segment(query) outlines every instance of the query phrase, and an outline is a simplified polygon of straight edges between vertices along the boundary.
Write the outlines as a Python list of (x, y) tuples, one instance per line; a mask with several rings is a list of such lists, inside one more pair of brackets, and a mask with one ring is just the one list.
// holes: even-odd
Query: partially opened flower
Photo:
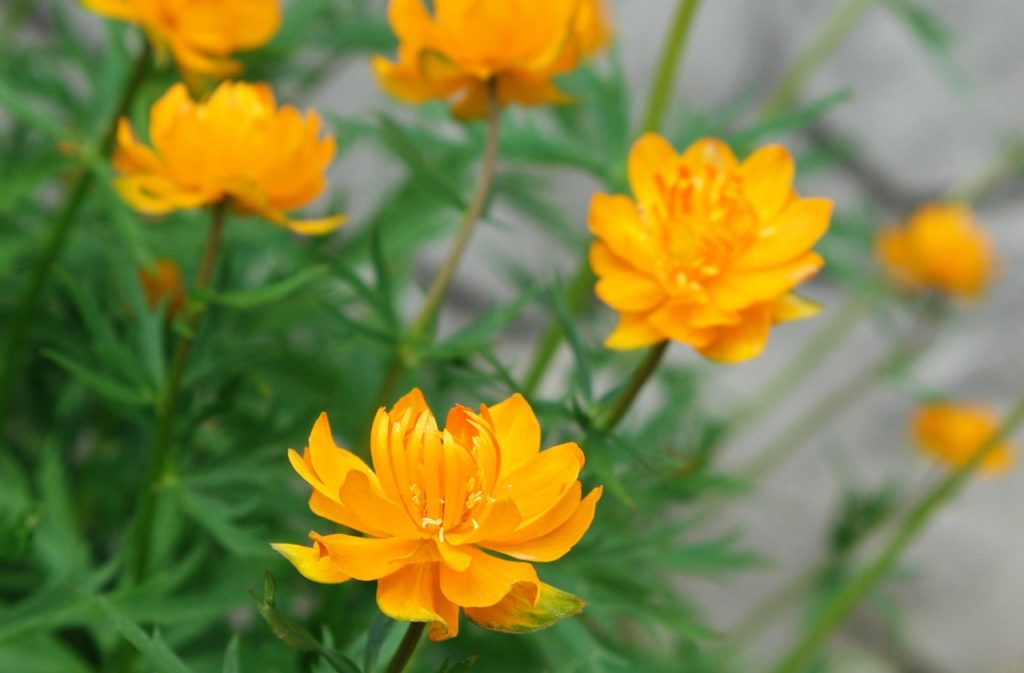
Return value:
[[(961, 468), (971, 460), (975, 455), (997, 432), (999, 424), (996, 414), (986, 407), (943, 403), (925, 405), (917, 411), (911, 421), (913, 439), (922, 451), (941, 463), (953, 469)], [(1004, 441), (993, 447), (981, 461), (979, 468), (984, 473), (999, 474), (1008, 470), (1014, 462), (1014, 450), (1010, 443)]]
[(451, 410), (441, 431), (418, 389), (410, 392), (389, 411), (379, 410), (371, 432), (372, 470), (354, 454), (335, 446), (325, 414), (315, 424), (305, 454), (288, 453), (294, 469), (314, 488), (309, 504), (314, 513), (361, 534), (310, 534), (314, 546), (274, 545), (304, 576), (319, 583), (378, 580), (377, 601), (382, 612), (396, 620), (429, 622), (432, 640), (452, 639), (458, 632), (460, 607), (469, 619), (484, 628), (508, 632), (524, 632), (543, 628), (582, 609), (582, 601), (541, 581), (532, 563), (557, 560), (575, 545), (590, 526), (602, 489), (596, 488), (584, 498), (578, 476), (585, 460), (579, 446), (570, 442), (540, 452), (540, 427), (530, 407), (519, 394), (478, 412), (459, 406)]
[(917, 210), (903, 227), (894, 227), (881, 231), (876, 241), (877, 254), (886, 271), (898, 282), (916, 289), (933, 289), (963, 298), (971, 298), (980, 295), (990, 284), (996, 268), (996, 259), (992, 244), (986, 232), (976, 221), (969, 207), (963, 203), (928, 204)]
[(139, 269), (139, 278), (148, 306), (152, 309), (156, 309), (162, 302), (167, 301), (167, 315), (172, 318), (180, 312), (184, 305), (186, 294), (185, 284), (179, 267), (173, 260), (159, 259), (150, 267)]
[(534, 105), (566, 102), (568, 98), (552, 81), (554, 77), (572, 71), (580, 61), (605, 45), (609, 36), (607, 13), (602, 0), (520, 0), (496, 2), (492, 0), (434, 0), (432, 13), (421, 0), (390, 0), (389, 20), (400, 41), (396, 63), (377, 56), (373, 61), (373, 68), (383, 88), (402, 101), (416, 103), (439, 99), (455, 99), (454, 114), (465, 120), (486, 116), (488, 88), (493, 81), (500, 106), (511, 104)]
[(120, 175), (114, 182), (119, 194), (137, 211), (155, 215), (224, 202), (243, 212), (256, 214), (303, 235), (329, 232), (344, 223), (343, 215), (304, 221), (291, 219), (285, 212), (304, 206), (319, 196), (326, 186), (325, 173), (336, 152), (333, 136), (321, 136), (321, 120), (313, 110), (304, 115), (292, 106), (277, 107), (272, 90), (266, 85), (224, 82), (205, 101), (194, 102), (183, 84), (175, 84), (151, 107), (149, 125), (151, 148), (138, 141), (127, 119), (121, 119), (118, 129), (118, 148), (113, 162)]
[(108, 17), (137, 24), (142, 27), (157, 48), (169, 50), (181, 70), (185, 73), (221, 77), (237, 74), (241, 67), (230, 56), (238, 52), (255, 49), (264, 45), (277, 33), (281, 23), (280, 0), (83, 0), (84, 5), (93, 11)]
[(820, 270), (824, 260), (811, 249), (829, 228), (832, 206), (828, 199), (799, 197), (793, 189), (794, 161), (782, 146), (763, 147), (740, 164), (724, 141), (701, 139), (680, 155), (663, 137), (648, 133), (633, 146), (628, 168), (633, 197), (598, 194), (593, 198), (588, 223), (597, 240), (590, 249), (590, 263), (598, 278), (596, 294), (620, 314), (618, 326), (605, 342), (612, 349), (632, 349), (672, 339), (689, 345), (712, 360), (739, 363), (763, 352), (772, 324), (814, 316), (819, 308), (793, 293), (794, 288)]

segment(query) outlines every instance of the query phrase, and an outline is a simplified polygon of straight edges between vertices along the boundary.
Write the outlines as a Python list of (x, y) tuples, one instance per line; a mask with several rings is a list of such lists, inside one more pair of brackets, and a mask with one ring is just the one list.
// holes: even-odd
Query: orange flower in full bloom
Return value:
[[(487, 629), (523, 633), (545, 627), (582, 609), (582, 600), (541, 582), (532, 563), (557, 560), (575, 545), (590, 526), (602, 489), (596, 488), (584, 498), (578, 476), (585, 458), (575, 442), (540, 451), (540, 427), (529, 405), (519, 394), (477, 413), (459, 405), (449, 412), (444, 430), (440, 430), (420, 391), (414, 389), (389, 411), (378, 410), (370, 436), (373, 470), (353, 454), (335, 446), (325, 414), (315, 424), (305, 454), (288, 453), (294, 469), (314, 488), (309, 504), (313, 512), (363, 535), (309, 533), (314, 546), (274, 545), (305, 577), (320, 583), (378, 580), (377, 601), (382, 612), (395, 620), (431, 622), (430, 639), (441, 640), (457, 636), (460, 607), (471, 621)], [(518, 560), (505, 560), (487, 552), (495, 552)]]
[(975, 220), (969, 207), (963, 204), (928, 204), (915, 212), (903, 228), (890, 228), (881, 232), (876, 240), (876, 252), (882, 264), (894, 279), (911, 287), (935, 289), (962, 298), (976, 297), (986, 289), (993, 278), (996, 265), (995, 253), (987, 233)]
[(330, 232), (344, 222), (342, 215), (304, 222), (291, 219), (284, 212), (306, 205), (320, 195), (326, 184), (325, 173), (336, 152), (333, 136), (320, 137), (321, 121), (315, 111), (303, 115), (291, 106), (278, 107), (268, 85), (225, 82), (206, 101), (194, 102), (183, 84), (174, 85), (151, 108), (149, 130), (152, 149), (137, 141), (128, 119), (121, 119), (118, 129), (118, 148), (113, 162), (120, 174), (114, 185), (124, 200), (140, 212), (155, 215), (227, 201), (241, 211), (259, 214), (272, 222), (304, 235)]
[(83, 0), (84, 5), (100, 15), (141, 25), (157, 48), (169, 50), (181, 70), (186, 73), (222, 77), (237, 73), (241, 66), (229, 57), (237, 52), (255, 49), (264, 45), (277, 33), (281, 23), (280, 0)]
[(590, 249), (590, 263), (597, 276), (596, 295), (621, 315), (618, 325), (605, 344), (612, 349), (633, 349), (670, 339), (688, 344), (706, 357), (721, 362), (740, 362), (761, 354), (773, 324), (813, 316), (819, 307), (793, 294), (794, 288), (822, 268), (823, 259), (811, 249), (829, 228), (832, 205), (828, 199), (801, 198), (793, 191), (794, 161), (782, 146), (763, 147), (740, 164), (724, 141), (701, 139), (680, 155), (663, 137), (648, 133), (633, 146), (627, 168), (634, 197), (599, 194), (593, 198), (588, 223), (597, 240)]
[(581, 60), (603, 47), (608, 42), (609, 30), (607, 12), (602, 0), (521, 0), (497, 2), (490, 0), (434, 0), (432, 14), (421, 0), (390, 0), (389, 20), (400, 41), (397, 63), (378, 56), (373, 61), (373, 68), (383, 88), (398, 99), (417, 104), (430, 100), (455, 98), (454, 114), (461, 119), (476, 119), (487, 115), (488, 82), (495, 82), (498, 101), (502, 106), (512, 103), (535, 105), (567, 102), (568, 98), (552, 81), (554, 77), (572, 71)]
[[(951, 468), (957, 469), (969, 462), (975, 454), (997, 431), (999, 422), (995, 414), (986, 407), (940, 403), (923, 406), (917, 411), (911, 422), (913, 438), (923, 452)], [(1013, 446), (1008, 442), (1002, 442), (985, 456), (979, 466), (980, 471), (991, 474), (998, 474), (1007, 471), (1014, 462)]]
[(176, 263), (171, 260), (162, 259), (156, 261), (152, 267), (139, 269), (139, 278), (149, 307), (154, 310), (162, 301), (167, 300), (167, 315), (172, 318), (180, 312), (184, 305), (186, 293), (184, 281), (180, 269)]

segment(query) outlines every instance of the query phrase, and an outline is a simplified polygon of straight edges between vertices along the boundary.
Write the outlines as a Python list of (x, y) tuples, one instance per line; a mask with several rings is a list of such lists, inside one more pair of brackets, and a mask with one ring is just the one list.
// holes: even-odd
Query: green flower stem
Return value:
[[(88, 165), (75, 169), (67, 198), (51, 228), (46, 245), (29, 281), (28, 288), (16, 308), (7, 330), (0, 357), (0, 419), (7, 416), (11, 389), (22, 345), (29, 330), (43, 290), (69, 238), (74, 223), (94, 183), (95, 175)], [(151, 51), (147, 43), (137, 60), (120, 98), (111, 116), (105, 123), (97, 144), (99, 154), (107, 157), (114, 141), (118, 120), (127, 112), (139, 88), (146, 78), (151, 62)]]
[(798, 673), (814, 655), (825, 638), (842, 623), (857, 604), (891, 569), (905, 550), (918, 536), (942, 506), (958, 494), (983, 460), (1004, 441), (1024, 420), (1024, 393), (995, 434), (982, 444), (970, 461), (937, 484), (909, 513), (892, 539), (875, 560), (861, 571), (825, 604), (803, 636), (771, 671), (775, 673)]
[[(463, 255), (490, 199), (496, 175), (500, 143), (500, 128), (501, 110), (497, 95), (497, 85), (493, 80), (488, 86), (487, 131), (478, 182), (473, 196), (463, 215), (450, 250), (428, 290), (425, 302), (413, 321), (405, 336), (405, 342), (414, 346), (423, 338), (436, 316), (449, 289)], [(408, 364), (404, 353), (399, 353), (394, 358), (374, 398), (376, 407), (388, 404)]]
[(947, 197), (948, 200), (969, 203), (974, 203), (986, 194), (1007, 180), (1019, 174), (1024, 173), (1024, 140), (1019, 140), (1015, 143), (1011, 144), (999, 159), (987, 170), (975, 178), (952, 190)]
[[(521, 387), (521, 393), (530, 398), (535, 393), (560, 345), (564, 332), (560, 321), (552, 320), (539, 341)], [(588, 264), (584, 263), (579, 268), (567, 287), (566, 292), (567, 306), (571, 315), (579, 315), (591, 294), (591, 289), (594, 282), (594, 275)]]
[(823, 30), (790, 67), (767, 98), (762, 109), (762, 116), (769, 116), (793, 105), (808, 81), (835, 50), (839, 47), (859, 21), (865, 11), (879, 0), (847, 0), (833, 16)]
[(644, 132), (655, 132), (661, 129), (664, 117), (668, 109), (676, 77), (688, 39), (695, 14), (701, 0), (681, 0), (679, 4), (661, 55), (647, 106), (642, 128)]
[(424, 622), (411, 622), (408, 629), (387, 668), (385, 673), (402, 673), (408, 664), (419, 644), (426, 625)]
[[(671, 96), (696, 12), (701, 0), (680, 0), (677, 10), (660, 56), (642, 126), (643, 132), (656, 132), (661, 128), (671, 100)], [(536, 390), (556, 353), (564, 335), (562, 326), (553, 319), (543, 333), (535, 349), (522, 386), (524, 393), (528, 396)], [(593, 275), (585, 254), (567, 289), (567, 303), (572, 314), (576, 315), (582, 310), (593, 282)]]
[(634, 372), (629, 382), (616, 399), (606, 415), (598, 422), (598, 428), (605, 432), (611, 432), (622, 420), (643, 388), (657, 369), (667, 351), (670, 341), (663, 341), (651, 347), (646, 356)]
[(726, 439), (759, 421), (779, 400), (784, 398), (810, 375), (846, 338), (867, 312), (870, 305), (866, 299), (858, 295), (850, 297), (826, 325), (805, 345), (799, 349), (799, 353), (780, 374), (763, 387), (756, 395), (742, 404), (730, 415), (732, 420), (719, 444), (723, 443)]
[[(135, 534), (135, 551), (130, 568), (132, 581), (139, 582), (145, 577), (149, 564), (151, 529), (159, 493), (173, 468), (174, 460), (174, 436), (176, 416), (184, 374), (202, 312), (202, 308), (190, 311), (186, 319), (186, 331), (177, 341), (172, 358), (168, 378), (157, 407), (157, 426), (147, 475), (145, 479)], [(216, 266), (222, 241), (227, 204), (223, 202), (214, 207), (201, 262), (194, 285), (195, 290), (201, 291), (209, 288)]]

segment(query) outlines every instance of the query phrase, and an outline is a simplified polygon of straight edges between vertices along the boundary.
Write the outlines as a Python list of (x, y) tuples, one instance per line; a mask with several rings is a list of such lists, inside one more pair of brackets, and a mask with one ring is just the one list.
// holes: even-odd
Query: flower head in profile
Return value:
[(157, 48), (168, 50), (183, 73), (223, 78), (240, 72), (240, 65), (230, 57), (235, 53), (255, 49), (264, 45), (277, 33), (281, 23), (280, 0), (82, 0), (86, 7), (99, 14), (141, 26)]
[(167, 301), (167, 314), (171, 319), (178, 314), (184, 306), (186, 295), (185, 284), (179, 267), (173, 260), (159, 259), (152, 266), (139, 269), (139, 280), (144, 292), (147, 303), (150, 309), (156, 309), (162, 302)]
[(823, 259), (811, 249), (829, 228), (832, 206), (828, 199), (799, 197), (793, 190), (794, 161), (781, 145), (762, 148), (740, 163), (724, 141), (703, 138), (680, 154), (659, 135), (647, 134), (632, 147), (628, 170), (633, 196), (597, 194), (591, 203), (589, 229), (598, 239), (590, 249), (590, 263), (598, 278), (596, 293), (601, 300), (619, 312), (619, 324), (605, 343), (612, 349), (633, 349), (670, 339), (688, 344), (711, 360), (739, 363), (763, 352), (772, 324), (813, 316), (819, 307), (797, 296), (793, 290), (823, 267)]
[(390, 0), (389, 20), (400, 41), (396, 63), (379, 56), (373, 60), (373, 68), (383, 88), (401, 101), (417, 104), (431, 100), (455, 99), (454, 114), (461, 119), (477, 119), (486, 115), (489, 83), (494, 83), (499, 104), (539, 105), (566, 102), (569, 98), (553, 83), (553, 77), (572, 71), (581, 60), (602, 48), (608, 41), (610, 32), (604, 0), (520, 0), (496, 2), (492, 0), (433, 0), (433, 12), (429, 11), (422, 0)]
[(926, 205), (917, 210), (903, 227), (892, 227), (882, 231), (875, 242), (877, 255), (885, 270), (897, 281), (912, 288), (937, 290), (961, 298), (973, 298), (981, 294), (990, 284), (996, 268), (996, 259), (992, 244), (986, 232), (976, 221), (969, 207), (963, 204), (949, 203)]
[[(585, 458), (575, 442), (540, 451), (540, 427), (528, 403), (519, 395), (476, 412), (459, 405), (450, 411), (442, 431), (418, 390), (411, 391), (388, 412), (381, 408), (374, 421), (370, 440), (373, 470), (351, 452), (335, 446), (325, 414), (315, 424), (305, 454), (288, 453), (294, 469), (314, 488), (308, 505), (317, 514), (360, 534), (310, 534), (313, 546), (273, 545), (306, 577), (317, 582), (376, 581), (379, 610), (395, 620), (429, 622), (432, 640), (450, 639), (458, 634), (460, 609), (478, 626), (505, 632), (525, 632), (545, 627), (582, 609), (582, 601), (541, 581), (532, 563), (557, 560), (574, 546), (590, 526), (601, 491), (598, 487), (584, 497), (578, 477)], [(505, 560), (492, 552), (518, 560)]]
[[(914, 415), (911, 421), (911, 433), (920, 450), (951, 469), (958, 469), (967, 464), (998, 430), (999, 422), (996, 414), (986, 407), (943, 403), (922, 406)], [(1003, 442), (991, 449), (981, 462), (978, 470), (990, 474), (1000, 474), (1008, 470), (1014, 462), (1014, 451), (1010, 442)]]
[(154, 215), (226, 202), (242, 212), (254, 213), (303, 235), (326, 233), (343, 224), (343, 216), (304, 221), (293, 220), (284, 213), (302, 207), (318, 197), (326, 186), (325, 173), (336, 152), (333, 136), (321, 136), (321, 118), (313, 111), (304, 115), (291, 106), (278, 107), (268, 85), (224, 82), (204, 101), (194, 102), (183, 84), (175, 84), (154, 104), (150, 112), (149, 133), (152, 148), (138, 141), (127, 118), (120, 120), (114, 164), (120, 175), (114, 185), (123, 199), (140, 212)]

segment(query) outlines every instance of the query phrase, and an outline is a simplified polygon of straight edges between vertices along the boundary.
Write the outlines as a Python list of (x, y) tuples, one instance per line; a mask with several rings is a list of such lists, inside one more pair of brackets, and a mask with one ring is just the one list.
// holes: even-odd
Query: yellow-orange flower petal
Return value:
[(167, 301), (167, 317), (172, 318), (178, 314), (184, 306), (186, 295), (185, 283), (178, 265), (172, 260), (161, 259), (156, 261), (152, 267), (139, 269), (139, 279), (145, 295), (148, 306), (152, 309), (157, 308), (163, 301)]
[(892, 227), (880, 232), (876, 240), (876, 253), (885, 270), (897, 281), (911, 288), (933, 289), (961, 298), (975, 298), (985, 291), (994, 277), (996, 268), (996, 256), (988, 234), (976, 220), (968, 206), (961, 204), (928, 204), (917, 210), (903, 227)]
[[(542, 584), (531, 562), (552, 561), (567, 553), (590, 527), (602, 489), (596, 488), (584, 498), (578, 477), (585, 460), (579, 446), (569, 442), (541, 452), (541, 429), (526, 400), (520, 394), (478, 412), (459, 405), (450, 411), (442, 430), (418, 389), (395, 403), (394, 408), (377, 412), (371, 432), (372, 471), (362, 460), (334, 443), (325, 414), (316, 422), (304, 453), (288, 452), (293, 467), (313, 489), (309, 507), (316, 513), (364, 535), (310, 533), (314, 547), (274, 546), (313, 581), (377, 580), (379, 609), (394, 619), (431, 622), (430, 636), (437, 641), (457, 635), (459, 609), (479, 609), (478, 621), (513, 630), (513, 622), (537, 627), (574, 612), (567, 605), (582, 605), (576, 598)], [(488, 549), (519, 559), (512, 562), (489, 554)]]
[(688, 344), (709, 359), (731, 363), (752, 359), (763, 351), (773, 324), (810, 317), (817, 312), (815, 305), (795, 298), (792, 290), (818, 272), (825, 262), (812, 248), (827, 231), (833, 209), (830, 200), (800, 197), (792, 187), (796, 164), (782, 145), (762, 148), (740, 163), (726, 142), (712, 138), (700, 139), (680, 154), (661, 136), (647, 133), (634, 144), (628, 160), (628, 175), (633, 197), (596, 194), (591, 203), (588, 226), (597, 239), (590, 249), (590, 263), (598, 279), (595, 289), (598, 298), (620, 313), (618, 325), (605, 342), (610, 349), (635, 349), (670, 339)]
[(453, 113), (461, 119), (475, 119), (486, 115), (488, 84), (495, 82), (499, 105), (535, 105), (561, 103), (570, 99), (552, 82), (554, 77), (572, 71), (580, 61), (604, 47), (610, 38), (608, 14), (603, 0), (518, 0), (514, 2), (481, 2), (477, 0), (432, 0), (433, 11), (428, 11), (422, 0), (391, 0), (388, 13), (390, 23), (400, 41), (395, 63), (379, 56), (373, 59), (372, 68), (383, 89), (401, 101), (417, 104), (433, 99), (454, 100)]
[[(999, 427), (999, 420), (994, 412), (982, 406), (940, 403), (927, 405), (919, 409), (911, 419), (911, 434), (921, 451), (950, 468), (957, 469), (968, 463), (974, 456), (993, 436)], [(1010, 442), (1002, 442), (987, 453), (978, 467), (981, 472), (994, 475), (1006, 472), (1014, 462), (1014, 448)]]
[(174, 85), (152, 106), (149, 128), (151, 148), (138, 141), (127, 119), (120, 120), (117, 136), (118, 146), (113, 162), (120, 175), (113, 184), (124, 200), (142, 213), (160, 215), (173, 211), (226, 202), (244, 212), (257, 214), (274, 223), (304, 235), (328, 233), (345, 222), (342, 215), (304, 221), (291, 218), (286, 212), (304, 206), (319, 196), (326, 186), (326, 172), (336, 152), (333, 136), (321, 136), (321, 120), (314, 111), (304, 115), (291, 106), (278, 107), (269, 86), (224, 82), (206, 101), (194, 102), (183, 84)]
[(264, 46), (278, 32), (281, 22), (280, 0), (82, 0), (85, 6), (95, 12), (113, 19), (134, 23), (140, 25), (157, 47), (171, 52), (179, 68), (188, 75), (223, 77), (237, 73), (242, 68), (230, 55)]

